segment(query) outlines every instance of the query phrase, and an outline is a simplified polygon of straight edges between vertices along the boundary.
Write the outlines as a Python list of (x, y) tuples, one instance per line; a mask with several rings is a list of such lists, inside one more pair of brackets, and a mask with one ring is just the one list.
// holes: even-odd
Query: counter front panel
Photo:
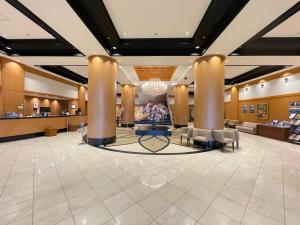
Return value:
[(63, 116), (45, 117), (31, 118), (25, 117), (27, 118), (4, 119), (0, 119), (0, 142), (7, 141), (7, 137), (12, 140), (14, 139), (21, 139), (21, 135), (25, 138), (31, 135), (42, 133), (48, 127), (55, 128), (58, 130), (62, 130), (67, 128), (68, 124), (73, 125), (78, 125), (83, 122), (87, 124), (87, 115), (80, 115), (76, 116)]

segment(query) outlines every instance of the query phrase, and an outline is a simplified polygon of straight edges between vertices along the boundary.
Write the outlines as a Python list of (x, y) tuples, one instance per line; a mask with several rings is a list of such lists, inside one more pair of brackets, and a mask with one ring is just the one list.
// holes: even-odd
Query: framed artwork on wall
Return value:
[(243, 113), (247, 113), (247, 105), (243, 105), (242, 107), (242, 111)]
[(261, 104), (257, 104), (257, 118), (266, 119), (268, 119), (268, 103), (259, 103)]
[(254, 113), (255, 109), (254, 105), (249, 105), (249, 111), (250, 113)]

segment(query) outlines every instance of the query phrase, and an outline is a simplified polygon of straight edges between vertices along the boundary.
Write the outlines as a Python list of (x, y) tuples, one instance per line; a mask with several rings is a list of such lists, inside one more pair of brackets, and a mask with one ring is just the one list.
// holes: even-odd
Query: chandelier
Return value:
[(142, 90), (144, 94), (152, 96), (158, 96), (166, 93), (167, 91), (167, 85), (163, 82), (158, 79), (152, 79), (142, 84)]

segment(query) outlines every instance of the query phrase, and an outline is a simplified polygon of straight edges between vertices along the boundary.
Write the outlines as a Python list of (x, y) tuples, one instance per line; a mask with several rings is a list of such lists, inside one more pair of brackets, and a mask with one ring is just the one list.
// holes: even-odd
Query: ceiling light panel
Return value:
[[(120, 37), (123, 38), (180, 38), (193, 37), (196, 30), (211, 1), (212, 0), (185, 0), (183, 5), (183, 0), (153, 0), (149, 1), (131, 0), (122, 1), (118, 0), (103, 0), (105, 6)], [(128, 35), (124, 35), (125, 32)]]
[(4, 33), (8, 36), (3, 38), (16, 39), (51, 39), (54, 37), (51, 35), (24, 15), (8, 3), (5, 1), (0, 1), (0, 13), (1, 29), (1, 33)]

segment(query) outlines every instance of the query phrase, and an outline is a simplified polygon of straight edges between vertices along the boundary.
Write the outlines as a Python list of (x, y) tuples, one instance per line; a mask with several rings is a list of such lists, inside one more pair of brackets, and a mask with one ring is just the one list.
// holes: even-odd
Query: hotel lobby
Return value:
[(300, 217), (300, 35), (297, 29), (300, 22), (300, 2), (296, 0), (151, 0), (53, 0), (49, 1), (29, 0), (2, 0), (0, 7), (0, 225), (299, 225)]

